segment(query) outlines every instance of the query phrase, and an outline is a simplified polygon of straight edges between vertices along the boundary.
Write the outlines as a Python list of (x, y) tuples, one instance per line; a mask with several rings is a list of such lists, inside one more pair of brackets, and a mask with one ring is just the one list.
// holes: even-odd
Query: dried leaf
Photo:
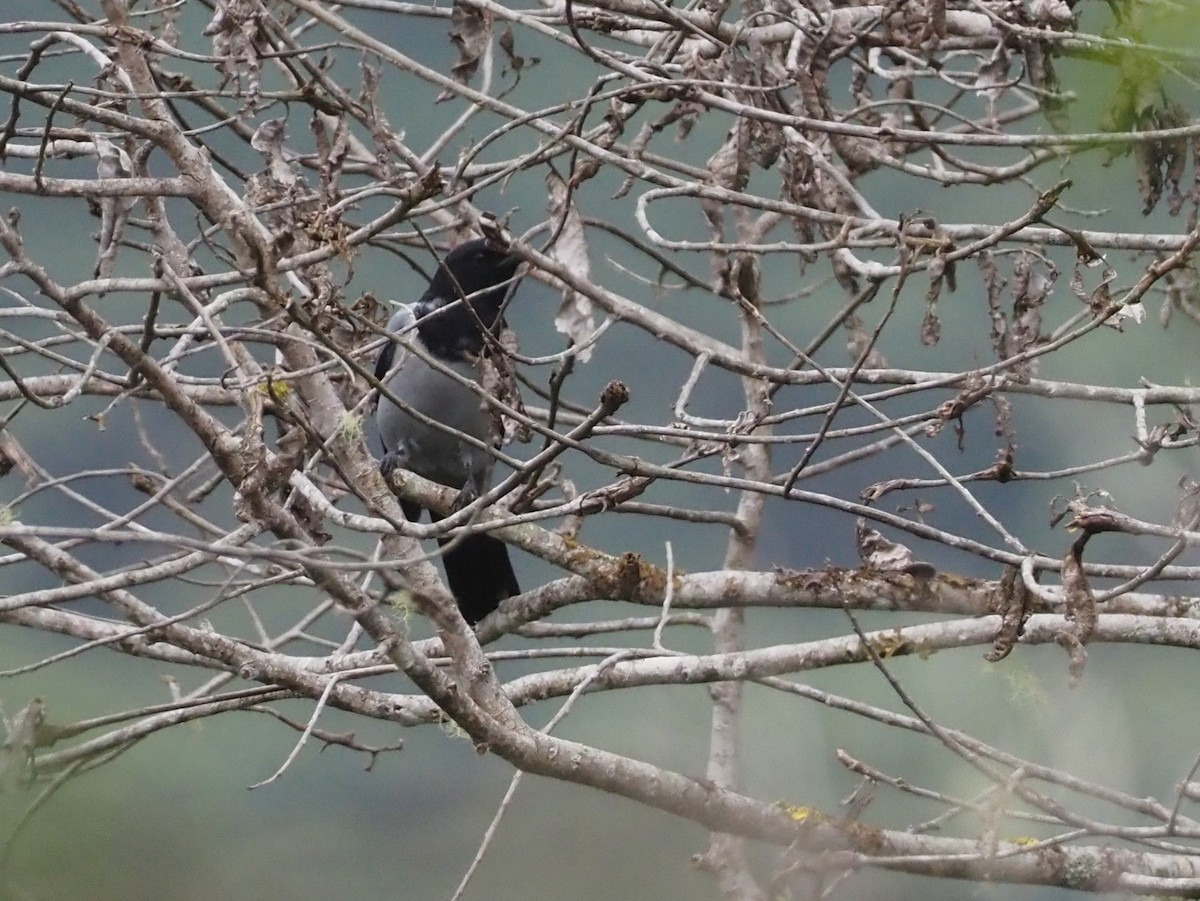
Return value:
[(761, 272), (758, 256), (750, 254), (738, 254), (734, 259), (731, 288), (739, 296), (755, 307), (760, 307), (763, 301), (761, 294)]
[(1010, 57), (1006, 43), (1002, 41), (998, 41), (991, 57), (979, 67), (975, 81), (975, 90), (982, 93), (987, 102), (987, 122), (994, 127), (997, 123), (997, 104), (1004, 92), (1003, 88), (1012, 82), (1009, 77)]
[(919, 578), (931, 578), (937, 571), (932, 564), (914, 559), (911, 550), (904, 545), (890, 541), (860, 518), (856, 524), (856, 537), (859, 556), (869, 569), (881, 572), (899, 572), (909, 574)]
[[(1090, 313), (1094, 318), (1109, 315), (1104, 324), (1120, 331), (1123, 319), (1128, 317), (1120, 312), (1109, 316), (1113, 301), (1110, 286), (1117, 276), (1116, 270), (1107, 267), (1102, 275), (1100, 283), (1088, 294), (1084, 294), (1081, 277), (1077, 283), (1074, 275), (1072, 281), (1072, 289), (1078, 298), (1083, 294)], [(1132, 313), (1127, 315), (1137, 315)]]
[[(363, 83), (360, 94), (363, 107), (367, 110), (366, 123), (370, 130), (372, 138), (372, 148), (376, 161), (382, 169), (384, 178), (393, 178), (395, 168), (391, 161), (395, 153), (396, 144), (403, 141), (404, 133), (394, 133), (388, 120), (379, 102), (379, 73), (376, 67), (364, 63), (362, 67)], [(437, 171), (436, 166), (430, 171)]]
[(750, 131), (750, 150), (754, 160), (758, 165), (765, 169), (772, 167), (778, 159), (784, 145), (782, 126), (774, 122), (753, 120)]
[(996, 385), (976, 375), (967, 378), (959, 393), (953, 398), (942, 403), (936, 410), (936, 418), (926, 426), (925, 433), (930, 437), (935, 437), (943, 428), (945, 424), (952, 421), (958, 424), (960, 432), (960, 442), (963, 436), (961, 420), (967, 411), (976, 404), (993, 393)]
[(1084, 672), (1087, 660), (1087, 654), (1086, 649), (1080, 641), (1074, 634), (1064, 631), (1057, 634), (1055, 638), (1056, 642), (1067, 651), (1069, 659), (1068, 670), (1072, 686), (1078, 684)]
[[(1164, 180), (1171, 190), (1169, 205), (1169, 210), (1172, 215), (1178, 215), (1186, 199), (1181, 190), (1181, 183), (1184, 177), (1190, 149), (1190, 141), (1184, 137), (1180, 137), (1163, 141), (1164, 170)], [(1189, 124), (1189, 119), (1186, 113), (1172, 103), (1165, 111), (1158, 124), (1158, 128), (1173, 128)]]
[(866, 357), (862, 364), (861, 369), (884, 369), (889, 367), (888, 359), (876, 348), (871, 346), (872, 336), (866, 332), (860, 318), (855, 315), (847, 316), (844, 326), (849, 333), (847, 341), (847, 349), (851, 360), (857, 363), (859, 359), (866, 352)]
[(1007, 359), (1007, 340), (1008, 324), (1006, 315), (1001, 306), (1002, 293), (1007, 284), (1000, 272), (994, 257), (990, 252), (985, 251), (975, 258), (981, 271), (987, 295), (987, 303), (991, 327), (990, 335), (993, 349), (998, 359)]
[(1140, 302), (1124, 305), (1106, 320), (1105, 324), (1119, 331), (1123, 330), (1124, 320), (1129, 320), (1138, 325), (1142, 324), (1146, 317), (1146, 313), (1144, 305)]
[(515, 36), (511, 25), (506, 24), (498, 40), (499, 45), (507, 60), (509, 66), (514, 72), (519, 74), (526, 65), (526, 59), (515, 52)]
[[(1042, 318), (1041, 309), (1056, 283), (1059, 273), (1057, 268), (1030, 252), (1021, 252), (1013, 263), (1012, 294), (1012, 319), (1000, 344), (1000, 358), (1005, 359), (1024, 352), (1038, 345), (1043, 339), (1041, 332)], [(1036, 367), (1035, 361), (1027, 361), (1012, 368), (1015, 377), (1026, 382)], [(995, 336), (997, 327), (994, 321), (993, 330)], [(989, 305), (992, 296), (989, 287)]]
[[(334, 118), (315, 109), (310, 125), (315, 141), (321, 181), (321, 192), (326, 201), (326, 206), (334, 206), (338, 196), (337, 188), (340, 175), (349, 152), (350, 136), (348, 118), (344, 115)], [(334, 129), (331, 141), (327, 126), (332, 123)]]
[[(101, 230), (99, 236), (99, 253), (93, 275), (97, 278), (111, 277), (124, 227), (130, 211), (137, 200), (131, 196), (105, 196), (100, 198), (101, 214)], [(99, 178), (106, 179), (130, 178), (133, 174), (131, 161), (126, 151), (101, 136), (95, 136), (94, 141), (97, 153), (97, 174)]]
[[(460, 0), (455, 0), (451, 14), (451, 21), (453, 28), (449, 38), (458, 50), (458, 59), (451, 69), (451, 77), (457, 82), (464, 85), (468, 84), (478, 68), (480, 60), (486, 50), (491, 39), (492, 27), (492, 17), (485, 11), (466, 4)], [(458, 95), (454, 91), (447, 89), (438, 95), (435, 102), (442, 102)]]
[(214, 16), (202, 33), (213, 38), (213, 56), (218, 59), (218, 68), (226, 78), (234, 81), (239, 87), (239, 95), (245, 98), (245, 111), (252, 112), (258, 108), (261, 89), (261, 71), (263, 54), (275, 51), (262, 33), (261, 18), (267, 14), (259, 0), (219, 0), (215, 5)]
[(34, 699), (10, 719), (4, 721), (5, 731), (4, 741), (0, 743), (0, 792), (13, 792), (30, 778), (35, 751), (43, 742), (39, 742), (39, 734), (45, 727), (45, 704), (39, 696)]
[(1161, 197), (1163, 184), (1159, 153), (1160, 145), (1153, 142), (1139, 142), (1134, 148), (1134, 155), (1139, 195), (1143, 202), (1142, 212), (1145, 216), (1152, 212)]
[(940, 295), (943, 278), (945, 261), (943, 256), (939, 253), (930, 262), (928, 269), (930, 280), (930, 284), (925, 297), (926, 310), (921, 327), (921, 341), (924, 346), (933, 346), (937, 344), (940, 338), (941, 328), (940, 320), (937, 314), (937, 305)]
[(1082, 644), (1087, 644), (1094, 633), (1098, 621), (1095, 597), (1082, 565), (1082, 551), (1091, 533), (1086, 531), (1072, 545), (1063, 559), (1061, 576), (1064, 596), (1065, 619), (1074, 624), (1072, 632)]
[(1015, 449), (1011, 443), (999, 452), (996, 462), (987, 470), (980, 474), (980, 478), (991, 479), (1003, 484), (1012, 480), (1015, 473)]
[[(749, 176), (749, 130), (744, 120), (738, 119), (730, 129), (723, 144), (705, 163), (705, 184), (740, 192), (746, 186)], [(701, 199), (701, 207), (709, 226), (714, 241), (722, 241), (724, 236), (723, 230), (725, 203), (719, 199), (707, 197)]]
[(178, 26), (178, 20), (182, 12), (181, 5), (173, 0), (154, 0), (155, 12), (160, 24), (150, 29), (158, 35), (160, 40), (171, 47), (179, 48), (180, 34)]
[[(552, 170), (547, 177), (550, 195), (549, 212), (553, 222), (563, 222), (557, 238), (549, 254), (563, 264), (579, 279), (590, 282), (591, 276), (586, 230), (573, 199), (573, 195), (564, 181)], [(555, 318), (555, 329), (568, 337), (572, 345), (582, 346), (577, 356), (579, 362), (587, 362), (591, 355), (592, 346), (583, 346), (596, 330), (591, 300), (583, 294), (564, 286), (562, 302)]]
[[(509, 355), (504, 353), (488, 353), (477, 359), (480, 385), (488, 395), (499, 400), (523, 414), (525, 410), (514, 368)], [(532, 433), (527, 425), (503, 415), (499, 410), (489, 405), (493, 435), (502, 445), (517, 441), (525, 443), (531, 440)], [(516, 351), (516, 335), (508, 329), (503, 329), (497, 337), (502, 347)]]
[(985, 654), (985, 659), (991, 662), (997, 662), (1008, 656), (1018, 641), (1028, 616), (1029, 594), (1018, 567), (1010, 566), (1005, 571), (998, 585), (995, 607), (1002, 617), (1002, 623), (990, 651)]
[(268, 172), (271, 178), (282, 187), (290, 187), (297, 182), (298, 176), (285, 158), (283, 151), (286, 129), (285, 120), (276, 118), (264, 121), (251, 137), (251, 147), (262, 154), (268, 162)]
[(1200, 204), (1200, 137), (1194, 137), (1191, 142), (1191, 151), (1193, 163), (1193, 175), (1192, 186), (1189, 194), (1189, 198), (1193, 204)]

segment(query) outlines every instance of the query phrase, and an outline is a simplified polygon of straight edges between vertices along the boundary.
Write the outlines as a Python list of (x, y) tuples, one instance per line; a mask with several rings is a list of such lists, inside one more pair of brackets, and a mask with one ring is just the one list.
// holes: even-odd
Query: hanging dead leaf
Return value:
[(35, 751), (39, 746), (48, 746), (45, 719), (45, 705), (40, 697), (35, 697), (30, 703), (4, 722), (6, 734), (0, 748), (0, 791), (14, 792), (29, 779)]
[[(749, 128), (742, 119), (738, 119), (730, 129), (723, 144), (705, 163), (705, 183), (739, 192), (745, 187), (749, 177), (750, 147)], [(718, 199), (706, 197), (701, 199), (701, 207), (709, 224), (714, 240), (723, 241), (724, 202)]]
[[(574, 276), (590, 283), (591, 275), (586, 230), (567, 184), (552, 170), (546, 178), (550, 194), (549, 212), (553, 222), (562, 223), (549, 254), (568, 268)], [(555, 318), (555, 329), (567, 336), (572, 344), (581, 347), (577, 357), (580, 362), (587, 362), (591, 355), (592, 347), (583, 345), (592, 335), (596, 329), (591, 301), (587, 296), (564, 285), (562, 302)]]
[[(133, 196), (105, 196), (100, 199), (101, 213), (101, 231), (99, 235), (99, 253), (93, 275), (97, 278), (109, 278), (112, 273), (124, 228), (129, 213), (136, 201)], [(97, 154), (97, 176), (102, 179), (126, 179), (132, 176), (132, 163), (127, 152), (102, 136), (95, 136), (94, 141)]]
[(846, 318), (844, 326), (849, 333), (847, 340), (847, 350), (851, 359), (856, 362), (866, 353), (866, 356), (862, 363), (861, 369), (885, 369), (889, 367), (888, 359), (875, 347), (871, 345), (872, 336), (866, 332), (860, 318), (855, 315), (851, 315)]
[(1001, 626), (993, 643), (992, 649), (983, 656), (990, 662), (998, 662), (1009, 655), (1021, 636), (1028, 613), (1029, 593), (1025, 585), (1018, 567), (1010, 566), (1005, 571), (998, 584), (994, 607), (1002, 618)]
[[(497, 399), (523, 414), (525, 410), (514, 368), (509, 353), (487, 353), (477, 360), (480, 384), (488, 395)], [(515, 441), (526, 443), (531, 440), (532, 434), (528, 426), (517, 419), (510, 418), (493, 407), (488, 407), (492, 420), (492, 437), (498, 439), (502, 445)], [(517, 350), (516, 335), (505, 327), (497, 338), (505, 350), (512, 352)]]
[(244, 100), (244, 108), (248, 111), (257, 110), (260, 101), (262, 60), (266, 54), (274, 52), (275, 48), (264, 34), (262, 6), (252, 0), (225, 0), (215, 5), (214, 15), (201, 34), (212, 38), (213, 56), (217, 61), (217, 67), (227, 79), (234, 81), (240, 87), (236, 93)]
[(921, 341), (924, 346), (935, 346), (940, 339), (941, 325), (937, 312), (937, 306), (940, 295), (943, 278), (944, 266), (944, 258), (938, 254), (930, 263), (928, 268), (930, 283), (925, 297), (926, 309), (921, 328)]
[(1064, 595), (1065, 618), (1074, 625), (1074, 633), (1084, 645), (1088, 643), (1094, 633), (1098, 619), (1095, 598), (1082, 564), (1082, 550), (1092, 533), (1086, 531), (1072, 545), (1063, 559), (1061, 575)]
[[(475, 73), (491, 39), (492, 29), (492, 17), (484, 11), (459, 0), (455, 0), (451, 14), (452, 31), (449, 38), (458, 50), (458, 59), (451, 69), (451, 77), (457, 82), (464, 85), (468, 84)], [(440, 93), (435, 100), (439, 103), (457, 96), (454, 91), (447, 89)]]
[(1012, 413), (1012, 403), (1008, 398), (1002, 395), (993, 395), (991, 401), (996, 412), (996, 423), (994, 429), (995, 435), (1009, 439), (1011, 448), (1011, 442), (1016, 436)]
[(540, 57), (534, 56), (526, 57), (518, 54), (515, 49), (515, 35), (510, 25), (506, 25), (498, 40), (499, 45), (505, 56), (508, 64), (508, 68), (512, 70), (516, 76), (516, 82), (519, 82), (522, 72), (527, 68), (531, 68), (538, 65), (541, 61)]
[(277, 118), (264, 121), (252, 135), (250, 143), (252, 147), (266, 158), (268, 165), (268, 175), (280, 186), (286, 188), (296, 183), (298, 177), (285, 158), (283, 150), (286, 133), (286, 122)]
[(1012, 83), (1009, 74), (1010, 56), (1006, 43), (998, 40), (990, 58), (980, 65), (976, 73), (975, 90), (982, 94), (987, 103), (987, 121), (994, 126), (997, 124), (997, 105), (1004, 93), (1005, 88)]
[(1067, 651), (1069, 659), (1068, 673), (1071, 678), (1072, 687), (1080, 681), (1085, 669), (1087, 658), (1087, 651), (1081, 642), (1074, 634), (1064, 631), (1057, 634), (1055, 641)]

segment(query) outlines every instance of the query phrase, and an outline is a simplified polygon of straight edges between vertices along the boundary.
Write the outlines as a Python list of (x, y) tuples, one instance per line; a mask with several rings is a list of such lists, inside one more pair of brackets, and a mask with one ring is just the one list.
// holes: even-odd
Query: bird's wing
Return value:
[[(374, 372), (376, 378), (382, 381), (398, 362), (397, 352), (404, 355), (405, 351), (393, 340), (389, 340), (381, 350), (377, 359)], [(400, 305), (386, 327), (389, 334), (406, 333), (413, 334), (411, 331), (417, 319), (409, 305)]]

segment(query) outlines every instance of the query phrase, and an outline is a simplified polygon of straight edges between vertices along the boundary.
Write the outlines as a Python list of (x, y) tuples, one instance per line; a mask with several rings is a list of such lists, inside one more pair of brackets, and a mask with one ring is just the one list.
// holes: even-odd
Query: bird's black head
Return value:
[[(479, 323), (494, 333), (501, 325), (501, 308), (519, 264), (519, 259), (479, 239), (462, 243), (445, 256), (425, 293), (415, 306), (414, 312), (421, 321), (418, 330), (423, 343), (436, 356), (457, 358), (482, 352), (485, 343)], [(465, 303), (454, 303), (469, 298)]]

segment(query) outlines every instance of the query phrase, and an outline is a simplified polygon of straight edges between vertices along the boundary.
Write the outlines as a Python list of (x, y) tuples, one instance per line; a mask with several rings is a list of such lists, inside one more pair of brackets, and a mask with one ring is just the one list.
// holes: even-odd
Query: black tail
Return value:
[[(487, 534), (474, 534), (454, 541), (454, 546), (443, 553), (443, 561), (450, 589), (464, 618), (469, 624), (474, 625), (496, 609), (502, 600), (519, 594), (520, 590), (504, 543)], [(411, 522), (418, 522), (423, 508), (411, 501), (400, 501), (406, 517)], [(451, 543), (451, 539), (438, 540), (442, 546)], [(431, 518), (435, 521), (439, 518), (431, 512)]]
[(442, 556), (448, 583), (464, 619), (473, 626), (497, 608), (502, 600), (521, 593), (509, 557), (507, 547), (503, 542), (487, 534), (474, 534), (456, 540)]

